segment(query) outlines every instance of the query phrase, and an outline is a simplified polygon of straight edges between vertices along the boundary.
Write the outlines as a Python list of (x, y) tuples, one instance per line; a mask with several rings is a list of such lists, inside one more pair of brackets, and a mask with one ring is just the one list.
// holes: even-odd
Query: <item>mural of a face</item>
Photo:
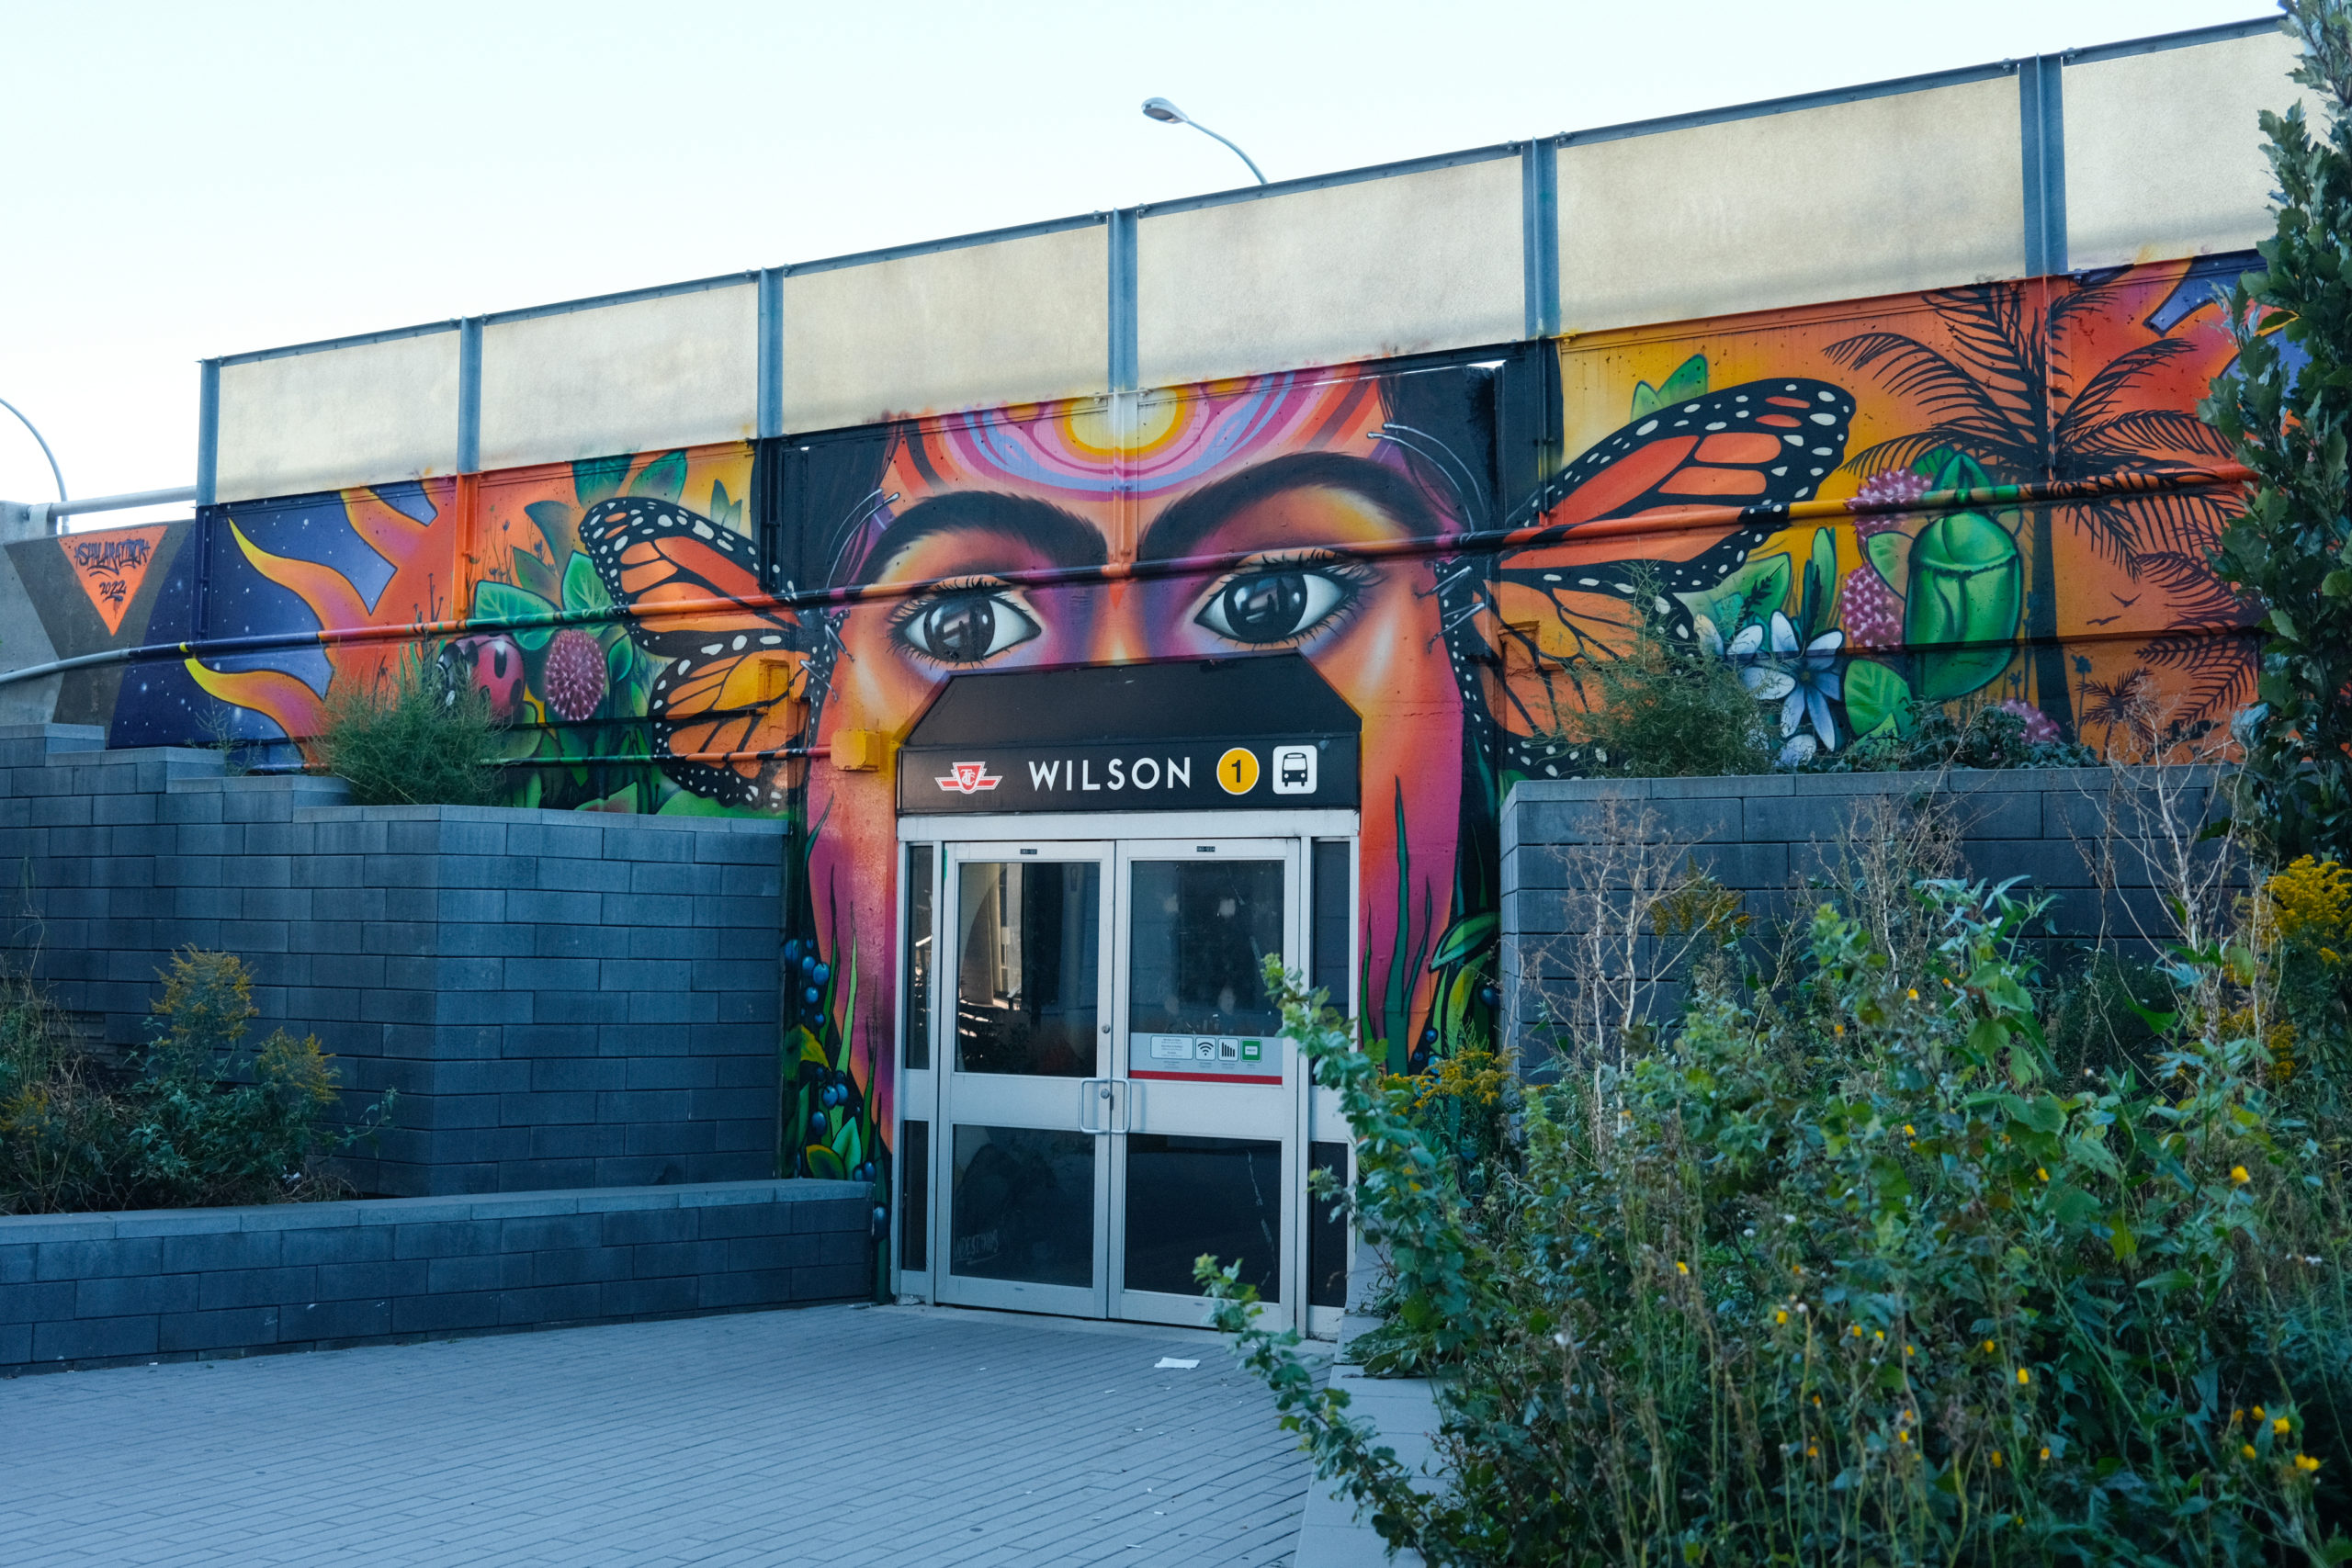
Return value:
[[(883, 494), (896, 497), (849, 547), (848, 574), (858, 584), (924, 585), (909, 595), (867, 600), (840, 615), (835, 650), (821, 686), (820, 744), (844, 729), (904, 734), (944, 682), (959, 672), (1165, 660), (1227, 659), (1299, 650), (1363, 719), (1362, 871), (1366, 971), (1385, 976), (1400, 952), (1425, 947), (1452, 912), (1464, 725), (1463, 699), (1442, 617), (1437, 565), (1426, 556), (1365, 557), (1361, 548), (1442, 537), (1460, 528), (1385, 441), (1381, 400), (1370, 381), (1305, 385), (1171, 403), (1159, 432), (1094, 470), (1094, 482), (1046, 482), (1003, 457), (1016, 433), (972, 426), (912, 432), (890, 457)], [(811, 888), (820, 931), (831, 915), (847, 931), (851, 889), (877, 884), (894, 854), (894, 781), (818, 769), (810, 780)], [(1035, 457), (1049, 439), (1074, 448), (1087, 434), (1084, 415), (1037, 420), (1020, 455)], [(1022, 585), (1019, 575), (1109, 568), (1111, 582)], [(1210, 456), (1223, 456), (1218, 478), (1197, 477)], [(1424, 994), (1433, 976), (1413, 972), (1406, 988)]]
[[(145, 641), (138, 663), (85, 693), (112, 745), (182, 742), (226, 730), (275, 760), (315, 732), (330, 685), (367, 683), (418, 651), (471, 673), (514, 717), (518, 805), (677, 813), (783, 811), (803, 827), (808, 880), (795, 891), (782, 1106), (813, 1142), (797, 1169), (835, 1176), (870, 1168), (890, 1124), (895, 779), (804, 761), (849, 729), (901, 737), (956, 672), (1297, 651), (1358, 712), (1363, 723), (1360, 1016), (1399, 1063), (1479, 1038), (1480, 993), (1495, 977), (1497, 806), (1517, 779), (1578, 772), (1574, 747), (1594, 662), (1628, 636), (1638, 581), (1657, 583), (1668, 631), (1743, 661), (1743, 678), (1798, 750), (1838, 750), (1940, 705), (1998, 706), (2036, 737), (2160, 749), (2215, 734), (2253, 687), (2246, 610), (2208, 560), (2236, 492), (2210, 470), (2227, 455), (2192, 409), (2233, 351), (2216, 292), (2248, 258), (2211, 258), (1601, 333), (1523, 351), (1502, 373), (1488, 366), (1371, 366), (1281, 374), (1145, 396), (1118, 432), (1098, 405), (1041, 405), (909, 420), (754, 448), (745, 442), (209, 508), (118, 625), (105, 604), (64, 583), (40, 600), (44, 626), (62, 656)], [(55, 540), (16, 541), (8, 554), (28, 582), (69, 564)], [(1530, 398), (1528, 352), (1554, 356), (1558, 407)], [(136, 531), (75, 537), (74, 548), (140, 543)], [(1557, 472), (1535, 473), (1525, 446), (1551, 442)], [(2030, 502), (2007, 487), (2089, 487)]]

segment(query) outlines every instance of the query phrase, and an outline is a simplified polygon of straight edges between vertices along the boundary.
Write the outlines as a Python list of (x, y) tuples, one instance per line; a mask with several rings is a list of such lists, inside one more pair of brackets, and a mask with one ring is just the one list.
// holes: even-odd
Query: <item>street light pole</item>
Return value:
[(1187, 116), (1168, 99), (1155, 96), (1145, 101), (1141, 109), (1148, 117), (1163, 123), (1189, 125), (1224, 144), (1244, 162), (1261, 186), (1271, 183), (1246, 152), (1231, 141)]
[(0, 406), (15, 416), (33, 436), (50, 464), (61, 503), (69, 499), (61, 470), (53, 455), (39, 430), (22, 412), (5, 400), (0, 400)]

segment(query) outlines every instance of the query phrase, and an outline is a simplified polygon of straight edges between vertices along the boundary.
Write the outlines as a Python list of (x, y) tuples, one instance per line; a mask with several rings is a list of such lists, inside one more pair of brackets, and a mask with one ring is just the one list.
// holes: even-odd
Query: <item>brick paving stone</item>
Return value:
[[(1276, 1425), (1267, 1393), (1235, 1367), (1214, 1337), (1193, 1331), (911, 1307), (825, 1307), (304, 1354), (52, 1374), (0, 1382), (0, 1563), (112, 1562), (188, 1568), (280, 1562), (379, 1568), (669, 1568), (1132, 1565), (1289, 1564), (1310, 1478), (1309, 1463)], [(1153, 1369), (1169, 1353), (1201, 1359), (1192, 1371)]]

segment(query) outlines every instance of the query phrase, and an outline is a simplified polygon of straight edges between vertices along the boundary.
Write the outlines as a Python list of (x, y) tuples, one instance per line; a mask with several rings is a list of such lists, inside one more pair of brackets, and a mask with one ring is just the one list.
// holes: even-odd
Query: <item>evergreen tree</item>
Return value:
[(2202, 411), (2256, 476), (2247, 508), (2227, 529), (2214, 561), (2219, 571), (2264, 608), (2258, 699), (2233, 727), (2245, 753), (2236, 810), (2280, 862), (2305, 854), (2352, 862), (2352, 558), (2347, 558), (2347, 430), (2352, 430), (2352, 0), (2282, 0), (2285, 28), (2300, 39), (2304, 54), (2293, 79), (2322, 98), (2325, 125), (2312, 127), (2299, 106), (2260, 116), (2278, 190), (2276, 234), (2257, 246), (2263, 266), (2241, 276), (2229, 302), (2240, 355)]

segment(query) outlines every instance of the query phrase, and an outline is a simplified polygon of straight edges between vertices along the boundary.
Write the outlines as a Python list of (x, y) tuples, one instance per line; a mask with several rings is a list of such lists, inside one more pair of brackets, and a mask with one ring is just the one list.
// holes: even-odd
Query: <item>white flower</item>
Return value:
[(1838, 739), (1828, 703), (1842, 696), (1837, 655), (1845, 641), (1843, 630), (1828, 630), (1800, 649), (1795, 628), (1784, 614), (1775, 611), (1770, 620), (1773, 663), (1786, 678), (1781, 724), (1784, 737), (1796, 737), (1808, 717), (1822, 747), (1834, 749)]
[(1793, 687), (1793, 681), (1768, 661), (1758, 661), (1766, 631), (1762, 625), (1751, 625), (1740, 630), (1727, 644), (1711, 621), (1702, 616), (1695, 619), (1696, 636), (1709, 655), (1725, 660), (1736, 666), (1743, 687), (1759, 701), (1776, 701), (1785, 697)]

